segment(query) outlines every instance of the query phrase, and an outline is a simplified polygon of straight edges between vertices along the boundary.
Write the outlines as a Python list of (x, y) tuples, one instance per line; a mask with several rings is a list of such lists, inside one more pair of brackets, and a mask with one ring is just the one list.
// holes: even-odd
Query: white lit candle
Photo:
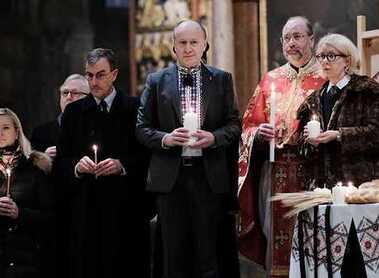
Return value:
[(309, 138), (315, 138), (319, 136), (320, 134), (320, 123), (317, 119), (317, 117), (318, 116), (314, 115), (312, 116), (312, 120), (307, 123)]
[(342, 182), (338, 182), (336, 186), (333, 187), (332, 192), (333, 203), (336, 204), (346, 204), (345, 199), (345, 197), (348, 192), (348, 187), (344, 186), (342, 186)]
[[(273, 127), (275, 132), (275, 124), (276, 106), (276, 97), (275, 86), (272, 82), (271, 88), (270, 103), (270, 123)], [(270, 162), (274, 162), (275, 160), (275, 138), (274, 138), (270, 140), (270, 156), (269, 158)]]
[(10, 189), (11, 173), (11, 169), (9, 168), (6, 169), (7, 179), (7, 185), (6, 192), (6, 196), (10, 197)]
[[(94, 162), (97, 166), (98, 160), (98, 156), (97, 158), (98, 151), (98, 147), (95, 143), (92, 147), (92, 148), (94, 152)], [(95, 175), (95, 179), (97, 179), (97, 175)]]
[[(190, 111), (185, 113), (183, 117), (183, 124), (184, 128), (188, 129), (190, 133), (195, 132), (198, 128), (198, 121), (197, 114), (190, 110)], [(189, 145), (195, 142), (196, 142), (196, 138), (192, 136), (191, 137), (188, 143)]]
[(96, 165), (98, 161), (97, 156), (98, 147), (95, 143), (92, 147), (94, 152), (94, 162)]

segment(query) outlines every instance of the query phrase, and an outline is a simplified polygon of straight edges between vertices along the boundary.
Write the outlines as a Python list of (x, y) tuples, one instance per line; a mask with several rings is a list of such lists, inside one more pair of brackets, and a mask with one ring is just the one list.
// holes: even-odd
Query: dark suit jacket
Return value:
[[(117, 92), (109, 112), (105, 116), (98, 108), (92, 94), (67, 106), (62, 120), (61, 134), (57, 148), (57, 156), (54, 167), (65, 184), (59, 191), (60, 204), (66, 207), (71, 216), (71, 227), (69, 228), (71, 272), (67, 277), (116, 277), (117, 271), (132, 270), (138, 271), (141, 277), (147, 277), (149, 270), (149, 254), (148, 213), (151, 206), (145, 192), (145, 184), (148, 159), (147, 149), (138, 143), (135, 137), (136, 114), (139, 103), (137, 98), (124, 96), (121, 92)], [(127, 171), (125, 176), (108, 176), (95, 179), (93, 175), (84, 175), (80, 178), (74, 177), (74, 167), (79, 160), (86, 155), (93, 159), (94, 154), (91, 146), (96, 143), (99, 147), (98, 152), (98, 162), (107, 158), (119, 159)], [(109, 270), (104, 274), (100, 274), (105, 268)], [(122, 264), (122, 256), (127, 257)], [(145, 271), (146, 276), (140, 270)]]
[[(150, 74), (147, 79), (145, 89), (143, 93), (137, 119), (137, 138), (145, 145), (152, 149), (152, 157), (148, 173), (148, 190), (158, 192), (170, 192), (175, 184), (178, 175), (181, 162), (182, 147), (174, 147), (167, 149), (162, 148), (162, 139), (164, 135), (182, 126), (182, 117), (180, 97), (178, 90), (178, 81), (177, 66), (174, 65), (156, 73)], [(213, 192), (218, 193), (226, 193), (232, 191), (230, 175), (231, 171), (228, 167), (227, 154), (227, 147), (239, 139), (241, 129), (239, 115), (234, 96), (232, 78), (231, 74), (209, 66), (202, 65), (201, 71), (202, 79), (202, 109), (204, 116), (203, 124), (201, 129), (212, 132), (215, 137), (215, 145), (203, 150), (204, 165), (208, 182)]]
[(48, 147), (57, 145), (60, 131), (60, 129), (57, 118), (53, 121), (51, 121), (41, 125), (35, 128), (32, 133), (31, 140), (32, 147), (36, 150), (43, 152), (44, 152)]

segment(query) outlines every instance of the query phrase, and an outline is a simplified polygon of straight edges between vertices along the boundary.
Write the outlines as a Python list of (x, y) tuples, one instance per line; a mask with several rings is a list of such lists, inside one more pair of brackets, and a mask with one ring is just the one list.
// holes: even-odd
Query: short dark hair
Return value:
[(189, 19), (185, 19), (180, 21), (176, 24), (176, 25), (173, 30), (173, 39), (175, 42), (175, 33), (177, 28), (182, 24), (187, 22), (191, 22), (195, 23), (199, 26), (202, 31), (204, 35), (204, 38), (206, 41), (207, 37), (207, 32), (204, 26), (199, 22), (194, 20)]
[(109, 62), (111, 70), (118, 68), (118, 67), (115, 55), (113, 49), (97, 48), (88, 52), (86, 59), (86, 63), (89, 64), (95, 64), (99, 59), (104, 58)]

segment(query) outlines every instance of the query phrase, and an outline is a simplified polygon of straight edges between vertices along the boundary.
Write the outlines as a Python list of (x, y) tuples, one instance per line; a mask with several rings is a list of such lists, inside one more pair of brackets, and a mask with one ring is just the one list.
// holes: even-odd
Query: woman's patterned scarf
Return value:
[[(15, 145), (4, 147), (5, 148), (0, 148), (0, 171), (2, 172), (4, 179), (2, 182), (0, 178), (0, 187), (2, 192), (5, 187), (3, 185), (5, 184), (6, 180), (6, 169), (10, 169), (13, 170), (17, 165), (21, 158), (23, 154), (21, 150), (21, 147), (17, 144), (13, 144)], [(4, 159), (5, 156), (10, 157), (10, 159), (6, 161)]]

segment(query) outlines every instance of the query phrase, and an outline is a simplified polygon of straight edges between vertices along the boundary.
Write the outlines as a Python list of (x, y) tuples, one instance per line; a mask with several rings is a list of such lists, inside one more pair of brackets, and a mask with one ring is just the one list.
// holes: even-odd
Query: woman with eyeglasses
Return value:
[[(327, 80), (323, 87), (309, 96), (297, 112), (304, 130), (304, 142), (302, 150), (308, 159), (308, 167), (305, 166), (306, 184), (321, 187), (325, 185), (331, 189), (338, 181), (345, 183), (351, 181), (357, 186), (364, 182), (379, 177), (379, 85), (371, 78), (355, 74), (359, 64), (358, 51), (355, 45), (345, 36), (338, 34), (329, 34), (321, 38), (317, 46), (316, 57)], [(310, 139), (307, 124), (312, 118), (319, 120), (321, 125), (321, 135)]]
[(0, 108), (0, 278), (29, 278), (52, 277), (41, 268), (45, 267), (42, 260), (45, 249), (45, 228), (49, 225), (52, 215), (52, 201), (51, 186), (47, 184), (46, 173), (51, 169), (51, 162), (48, 156), (42, 153), (31, 150), (31, 145), (25, 136), (19, 119), (15, 113), (6, 108)]

